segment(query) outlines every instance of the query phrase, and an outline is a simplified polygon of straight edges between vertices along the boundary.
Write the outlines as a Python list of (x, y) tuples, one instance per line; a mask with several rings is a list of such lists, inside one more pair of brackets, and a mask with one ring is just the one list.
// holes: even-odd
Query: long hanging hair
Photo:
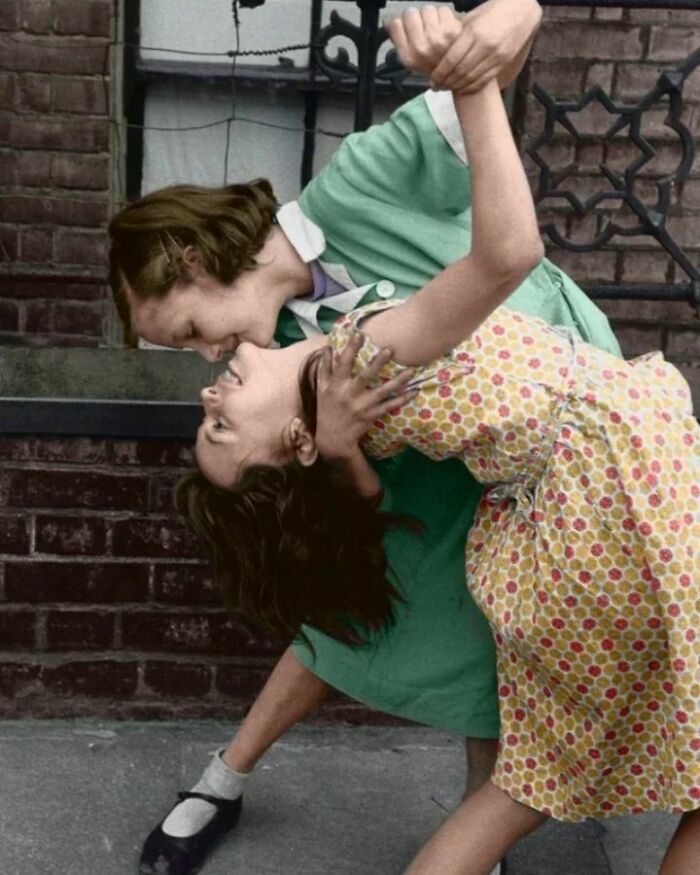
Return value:
[[(295, 460), (281, 466), (255, 465), (246, 468), (232, 490), (215, 487), (198, 471), (183, 478), (176, 491), (176, 507), (198, 533), (212, 554), (216, 579), (222, 590), (226, 606), (239, 612), (274, 635), (286, 638), (299, 634), (301, 625), (305, 623), (347, 644), (360, 645), (368, 641), (368, 632), (380, 630), (394, 622), (395, 602), (404, 599), (387, 578), (387, 562), (383, 544), (384, 534), (393, 527), (420, 528), (415, 520), (379, 510), (381, 496), (366, 498), (340, 480), (330, 465), (320, 459), (306, 468)], [(318, 357), (315, 353), (306, 362), (300, 375), (303, 415), (312, 433), (316, 427), (316, 368)]]

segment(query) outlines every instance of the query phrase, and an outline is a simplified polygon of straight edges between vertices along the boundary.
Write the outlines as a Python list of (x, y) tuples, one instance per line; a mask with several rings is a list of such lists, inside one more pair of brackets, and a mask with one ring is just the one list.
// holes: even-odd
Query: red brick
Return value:
[[(676, 324), (693, 323), (697, 322), (698, 317), (696, 311), (685, 302), (675, 301), (604, 300), (595, 302), (610, 318), (625, 320), (627, 323), (632, 322), (646, 321), (656, 324), (663, 322), (671, 322)], [(629, 254), (634, 256), (634, 252)]]
[(74, 189), (97, 190), (103, 190), (108, 188), (108, 156), (97, 156), (65, 153), (55, 155), (52, 167), (52, 180), (56, 186)]
[(173, 511), (174, 494), (176, 485), (182, 477), (183, 471), (167, 471), (149, 476), (149, 509), (153, 512), (167, 513)]
[(246, 666), (230, 665), (217, 665), (215, 683), (217, 691), (224, 695), (252, 700), (256, 697), (266, 682), (270, 673), (270, 669), (263, 669)]
[(558, 61), (554, 63), (547, 63), (547, 57), (532, 62), (529, 73), (531, 87), (537, 84), (553, 96), (559, 99), (580, 97), (582, 89), (585, 67), (582, 63), (575, 61)]
[(78, 3), (73, 0), (55, 0), (56, 22), (55, 28), (57, 33), (64, 34), (83, 34), (96, 37), (100, 36), (109, 37), (111, 32), (112, 16), (112, 4), (107, 0), (82, 0)]
[(3, 297), (20, 299), (83, 300), (94, 300), (105, 299), (107, 296), (105, 287), (96, 283), (74, 283), (66, 282), (60, 277), (53, 276), (48, 278), (38, 275), (30, 279), (16, 280), (1, 280)]
[(81, 303), (56, 303), (54, 310), (54, 330), (59, 333), (68, 334), (94, 335), (102, 338), (104, 327), (105, 311), (103, 307), (98, 308)]
[(53, 235), (51, 230), (35, 228), (25, 228), (20, 231), (20, 247), (19, 258), (24, 262), (30, 262), (43, 263), (51, 260), (53, 247)]
[(615, 332), (625, 358), (629, 358), (649, 352), (661, 349), (662, 345), (661, 334), (661, 329), (657, 326), (651, 326), (647, 327), (618, 327)]
[(87, 662), (70, 662), (57, 666), (45, 666), (42, 672), (43, 681), (48, 691), (56, 695), (117, 698), (132, 697), (136, 692), (138, 676), (138, 668), (135, 662), (126, 663), (104, 660)]
[(0, 696), (11, 698), (15, 699), (42, 692), (41, 675), (41, 666), (34, 664), (0, 662)]
[(57, 611), (48, 611), (46, 626), (47, 650), (106, 650), (113, 646), (114, 639), (115, 613), (64, 609)]
[(212, 680), (212, 671), (210, 667), (197, 664), (188, 664), (165, 660), (145, 661), (144, 672), (144, 680), (147, 687), (155, 694), (178, 697), (197, 697), (206, 695), (211, 690)]
[(0, 553), (20, 555), (25, 555), (29, 553), (29, 548), (30, 544), (28, 520), (17, 515), (9, 515), (5, 514), (0, 516)]
[(51, 85), (49, 76), (22, 73), (16, 75), (15, 92), (15, 109), (19, 112), (45, 112), (49, 110), (51, 99)]
[(10, 73), (0, 72), (0, 109), (12, 110), (15, 106), (16, 95), (16, 88), (15, 75)]
[(589, 67), (586, 75), (585, 88), (587, 90), (595, 86), (601, 87), (607, 94), (611, 94), (613, 78), (615, 67), (614, 63), (592, 63)]
[(670, 216), (667, 222), (667, 229), (674, 240), (680, 247), (687, 249), (696, 249), (700, 248), (700, 215), (690, 215), (680, 216)]
[(696, 330), (674, 331), (669, 332), (666, 352), (671, 359), (689, 362), (695, 362), (700, 363), (700, 322), (699, 320)]
[(18, 153), (8, 150), (2, 150), (0, 153), (0, 184), (7, 185), (11, 185), (16, 184), (17, 180)]
[(700, 209), (700, 180), (686, 180), (682, 185), (682, 192), (680, 199), (683, 207), (693, 209)]
[(26, 196), (10, 195), (3, 200), (3, 215), (6, 220), (24, 223), (49, 223), (59, 225), (72, 225), (95, 226), (105, 222), (107, 218), (107, 203), (103, 200), (77, 200), (66, 198), (43, 197), (38, 195)]
[(696, 416), (700, 415), (700, 367), (696, 364), (678, 363), (677, 366), (688, 383), (692, 394), (693, 404), (693, 409)]
[(700, 28), (696, 29), (685, 27), (652, 27), (649, 49), (649, 57), (655, 60), (666, 61), (684, 61), (700, 44)]
[(11, 225), (0, 225), (0, 260), (13, 261), (17, 259), (18, 249), (18, 232), (17, 228)]
[(215, 615), (211, 614), (179, 613), (143, 611), (131, 611), (123, 615), (122, 628), (122, 642), (125, 649), (150, 652), (196, 652), (209, 651), (211, 646), (211, 628)]
[(15, 148), (43, 149), (53, 149), (69, 151), (94, 152), (105, 152), (108, 146), (108, 123), (100, 119), (84, 119), (78, 122), (71, 120), (58, 121), (45, 118), (31, 120), (19, 117), (0, 118), (0, 142), (12, 143)]
[(108, 257), (108, 248), (106, 236), (103, 232), (61, 231), (59, 230), (56, 235), (55, 248), (55, 261), (59, 264), (94, 265), (104, 265)]
[(642, 166), (638, 172), (640, 177), (645, 178), (659, 178), (670, 174), (674, 172), (678, 169), (681, 158), (681, 151), (677, 141), (670, 143), (654, 143), (655, 156)]
[(19, 438), (5, 437), (0, 436), (0, 461), (61, 462), (74, 462), (89, 465), (103, 463), (106, 459), (107, 454), (105, 441), (91, 438), (31, 438), (23, 437)]
[(35, 641), (36, 615), (34, 611), (24, 611), (0, 609), (0, 646), (3, 651), (30, 650), (34, 649)]
[(70, 562), (14, 562), (10, 560), (5, 563), (5, 575), (6, 597), (9, 602), (60, 602), (106, 604), (129, 602), (145, 602), (148, 598), (148, 567), (142, 564)]
[(607, 251), (592, 253), (571, 252), (559, 249), (552, 256), (552, 260), (578, 282), (609, 281), (614, 280), (617, 256), (615, 252)]
[(38, 33), (45, 34), (50, 32), (53, 18), (51, 0), (22, 0), (19, 18), (19, 25), (21, 30), (31, 33)]
[(193, 532), (169, 518), (156, 519), (141, 517), (115, 521), (113, 525), (113, 551), (116, 556), (134, 557), (197, 558), (203, 556), (203, 550)]
[(35, 529), (36, 533), (35, 552), (77, 556), (102, 555), (105, 551), (106, 537), (104, 520), (84, 517), (37, 515)]
[(552, 6), (543, 8), (544, 20), (587, 20), (591, 18), (591, 9), (587, 8), (579, 8), (567, 6)]
[(622, 273), (621, 278), (623, 282), (645, 282), (652, 283), (656, 282), (663, 283), (669, 281), (669, 274), (672, 261), (666, 253), (660, 250), (655, 252), (625, 252), (622, 259)]
[(32, 334), (51, 333), (53, 326), (53, 305), (47, 301), (31, 302), (25, 305), (25, 310), (24, 331)]
[(205, 605), (221, 606), (222, 598), (219, 588), (212, 579), (212, 568), (208, 565), (179, 564), (177, 565), (156, 565), (154, 569), (154, 601), (168, 605)]
[(155, 467), (159, 468), (169, 466), (191, 468), (195, 464), (191, 445), (171, 440), (163, 441), (145, 439), (136, 441), (124, 441), (116, 440), (111, 443), (111, 460), (120, 465), (135, 465)]
[(594, 8), (593, 15), (594, 20), (599, 21), (620, 21), (623, 17), (623, 9), (619, 8)]
[(669, 12), (665, 10), (643, 9), (628, 9), (627, 14), (628, 20), (632, 23), (650, 24), (663, 23), (669, 19)]
[(53, 107), (55, 111), (80, 114), (105, 114), (107, 110), (107, 97), (105, 85), (103, 79), (87, 78), (55, 78), (54, 84)]
[(280, 647), (266, 640), (243, 622), (222, 612), (195, 612), (139, 611), (133, 610), (123, 616), (122, 639), (124, 648), (138, 651), (155, 652), (203, 652), (233, 656), (259, 657), (277, 653)]
[(141, 477), (79, 470), (4, 469), (0, 474), (0, 499), (12, 507), (55, 508), (93, 508), (101, 510), (128, 510), (137, 511), (143, 508), (147, 500), (146, 484)]
[(614, 92), (614, 98), (628, 100), (635, 100), (642, 97), (649, 91), (654, 88), (662, 70), (657, 65), (651, 64), (638, 63), (636, 64), (619, 64), (617, 68), (617, 74)]
[(24, 37), (18, 33), (11, 38), (0, 37), (0, 53), (3, 58), (3, 68), (8, 71), (48, 73), (54, 75), (68, 74), (101, 75), (109, 68), (107, 62), (109, 47), (106, 43), (89, 43), (84, 40), (59, 37), (53, 37), (49, 46), (46, 39), (39, 41), (30, 36)]
[(537, 36), (537, 55), (553, 60), (557, 58), (574, 58), (604, 60), (608, 59), (613, 61), (639, 58), (643, 47), (640, 27), (614, 26), (607, 28), (597, 23), (592, 24), (544, 21)]
[(19, 331), (20, 319), (19, 308), (16, 303), (0, 300), (0, 331), (7, 332), (15, 332)]
[(24, 186), (48, 186), (50, 179), (50, 153), (38, 151), (24, 151), (19, 153), (18, 157), (17, 172), (17, 184)]

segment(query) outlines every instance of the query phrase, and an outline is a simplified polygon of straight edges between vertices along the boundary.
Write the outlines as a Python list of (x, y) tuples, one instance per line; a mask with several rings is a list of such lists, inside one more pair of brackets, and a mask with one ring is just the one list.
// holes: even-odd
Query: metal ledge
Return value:
[(199, 404), (175, 402), (15, 398), (0, 398), (0, 435), (52, 435), (111, 438), (144, 438), (194, 441), (196, 430), (202, 419), (202, 409)]

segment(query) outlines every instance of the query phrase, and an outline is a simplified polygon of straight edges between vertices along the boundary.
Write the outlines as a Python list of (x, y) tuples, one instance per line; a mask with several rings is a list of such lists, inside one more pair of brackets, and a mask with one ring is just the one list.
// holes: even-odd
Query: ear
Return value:
[(287, 427), (287, 444), (292, 450), (295, 457), (303, 466), (308, 467), (315, 463), (319, 455), (314, 436), (300, 417), (295, 417)]
[(201, 268), (202, 264), (201, 256), (196, 248), (192, 245), (186, 245), (182, 251), (182, 255), (183, 261), (188, 268), (191, 269)]

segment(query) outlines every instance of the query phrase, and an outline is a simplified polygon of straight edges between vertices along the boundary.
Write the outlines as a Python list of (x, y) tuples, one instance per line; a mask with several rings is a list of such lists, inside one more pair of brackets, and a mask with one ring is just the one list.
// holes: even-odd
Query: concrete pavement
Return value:
[[(273, 748), (250, 781), (237, 834), (219, 848), (201, 875), (398, 875), (430, 833), (459, 801), (464, 781), (463, 742), (449, 734), (422, 728), (307, 727), (295, 729)], [(27, 720), (0, 722), (0, 757), (3, 781), (0, 802), (0, 875), (135, 875), (142, 840), (173, 802), (177, 789), (188, 789), (198, 778), (211, 752), (226, 742), (234, 727), (218, 721), (158, 723)], [(549, 824), (519, 844), (509, 855), (510, 875), (654, 875), (677, 819), (664, 815), (645, 815), (576, 825)]]

